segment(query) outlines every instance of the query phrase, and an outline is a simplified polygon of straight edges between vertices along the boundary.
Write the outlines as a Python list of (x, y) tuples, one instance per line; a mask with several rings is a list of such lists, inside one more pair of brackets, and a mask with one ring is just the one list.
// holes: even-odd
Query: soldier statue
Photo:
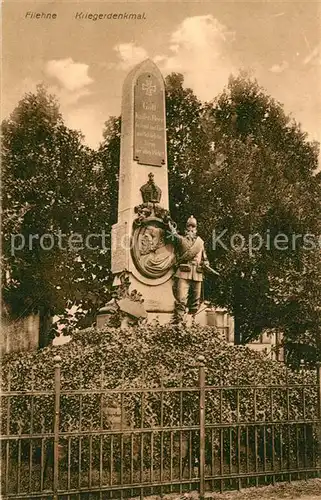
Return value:
[(174, 276), (174, 284), (173, 291), (175, 299), (175, 318), (178, 322), (182, 320), (187, 308), (189, 314), (195, 315), (200, 307), (203, 277), (204, 271), (208, 271), (214, 274), (218, 274), (209, 265), (204, 246), (204, 242), (197, 234), (197, 220), (191, 215), (187, 221), (185, 235), (183, 236), (178, 234), (175, 227), (169, 222), (169, 226), (176, 245), (176, 252), (177, 256), (176, 263), (176, 272)]

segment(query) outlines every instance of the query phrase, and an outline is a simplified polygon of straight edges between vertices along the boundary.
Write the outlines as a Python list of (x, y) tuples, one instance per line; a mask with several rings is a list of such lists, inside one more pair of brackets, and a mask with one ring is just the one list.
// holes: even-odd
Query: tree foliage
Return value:
[[(209, 253), (221, 269), (221, 281), (214, 295), (221, 304), (226, 304), (235, 316), (238, 329), (244, 343), (255, 337), (265, 328), (275, 328), (284, 332), (287, 340), (297, 340), (309, 330), (310, 342), (315, 358), (321, 355), (320, 334), (320, 315), (318, 308), (321, 302), (320, 255), (318, 240), (321, 224), (321, 182), (315, 174), (318, 164), (318, 144), (309, 141), (299, 125), (284, 113), (283, 107), (261, 89), (256, 81), (251, 80), (245, 75), (230, 79), (228, 87), (220, 96), (207, 106), (207, 127), (213, 146), (213, 158), (217, 168), (212, 185), (212, 200), (208, 200), (207, 232), (214, 226), (217, 233), (226, 230), (227, 250), (219, 245)], [(247, 243), (241, 248), (231, 248), (230, 237), (234, 234), (241, 234)], [(261, 248), (251, 251), (249, 242), (256, 233), (264, 238)], [(307, 244), (303, 238), (308, 235), (313, 239), (313, 245)], [(275, 244), (274, 240), (279, 234), (283, 244)], [(258, 237), (252, 241), (257, 245)]]
[(203, 179), (200, 183), (207, 164), (208, 158), (206, 153), (209, 148), (209, 142), (203, 126), (203, 104), (195, 95), (191, 89), (183, 87), (183, 75), (173, 73), (166, 78), (166, 108), (169, 187), (170, 210), (173, 218), (181, 229), (184, 229), (187, 218), (195, 212), (195, 215), (199, 213), (197, 203), (201, 195), (200, 187), (204, 187)]
[(110, 219), (109, 221), (111, 225), (117, 223), (118, 193), (120, 157), (120, 147), (121, 125), (121, 117), (117, 117), (111, 116), (105, 123), (105, 127), (103, 131), (103, 140), (98, 149), (96, 155), (97, 163), (99, 166), (102, 177), (104, 178), (109, 187), (109, 191), (111, 195), (109, 198), (110, 207)]

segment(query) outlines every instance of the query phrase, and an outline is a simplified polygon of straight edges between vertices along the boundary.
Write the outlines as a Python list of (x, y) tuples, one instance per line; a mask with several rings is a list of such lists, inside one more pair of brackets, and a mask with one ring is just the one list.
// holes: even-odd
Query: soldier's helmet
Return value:
[(186, 223), (186, 228), (191, 227), (192, 227), (196, 228), (197, 226), (197, 221), (192, 214), (188, 219)]

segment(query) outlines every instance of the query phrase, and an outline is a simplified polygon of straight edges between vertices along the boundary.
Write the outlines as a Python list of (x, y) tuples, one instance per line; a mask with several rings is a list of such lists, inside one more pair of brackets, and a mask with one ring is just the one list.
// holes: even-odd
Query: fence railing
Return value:
[[(198, 490), (202, 500), (206, 491), (237, 489), (244, 487), (319, 476), (321, 471), (321, 368), (318, 364), (316, 379), (305, 378), (295, 383), (286, 381), (277, 385), (206, 385), (205, 360), (200, 356), (198, 366), (198, 382), (193, 386), (168, 387), (161, 382), (158, 387), (134, 387), (112, 390), (104, 387), (103, 380), (99, 388), (64, 389), (61, 379), (60, 358), (55, 357), (54, 390), (15, 391), (9, 386), (7, 391), (2, 393), (2, 433), (1, 442), (2, 498), (31, 498), (62, 499), (91, 498), (95, 499), (145, 497), (149, 495)], [(27, 423), (16, 416), (20, 414), (28, 417)]]

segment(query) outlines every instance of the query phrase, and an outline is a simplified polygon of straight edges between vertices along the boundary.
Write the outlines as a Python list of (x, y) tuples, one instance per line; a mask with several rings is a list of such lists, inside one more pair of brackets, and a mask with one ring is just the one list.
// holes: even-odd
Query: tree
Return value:
[(186, 221), (191, 214), (199, 214), (200, 200), (202, 199), (204, 184), (202, 176), (207, 167), (208, 158), (207, 154), (210, 144), (203, 126), (204, 105), (195, 95), (191, 89), (183, 87), (183, 75), (173, 73), (166, 78), (166, 108), (169, 187), (170, 210), (173, 218), (181, 229), (185, 228)]
[[(207, 121), (208, 133), (213, 145), (213, 162), (217, 166), (212, 185), (212, 200), (208, 199), (209, 215), (207, 222), (208, 232), (213, 226), (218, 234), (227, 229), (228, 249), (219, 246), (210, 252), (211, 258), (217, 262), (221, 272), (221, 278), (218, 288), (212, 292), (218, 302), (227, 306), (235, 317), (237, 339), (244, 344), (259, 335), (265, 328), (277, 328), (282, 330), (289, 339), (290, 329), (292, 338), (305, 330), (298, 324), (309, 324), (316, 332), (320, 326), (320, 315), (316, 312), (319, 305), (321, 287), (319, 250), (316, 237), (320, 234), (321, 208), (321, 194), (319, 177), (315, 175), (318, 164), (318, 144), (309, 141), (298, 124), (284, 113), (282, 106), (264, 92), (257, 83), (244, 75), (230, 79), (228, 87), (220, 96), (207, 106)], [(264, 244), (252, 253), (249, 243), (255, 234), (270, 238), (271, 248)], [(246, 244), (232, 249), (229, 238), (240, 233), (245, 239)], [(279, 233), (290, 242), (280, 249), (273, 243)], [(314, 235), (314, 246), (308, 249), (302, 235)], [(303, 296), (310, 296), (309, 305), (303, 300)], [(321, 354), (320, 343), (314, 347)], [(293, 237), (300, 236), (293, 244)], [(313, 298), (309, 290), (314, 290)]]
[(102, 175), (109, 187), (109, 191), (112, 195), (109, 200), (110, 204), (110, 218), (109, 222), (111, 226), (117, 222), (118, 206), (118, 189), (119, 177), (120, 155), (121, 118), (112, 116), (105, 123), (105, 127), (103, 131), (103, 141), (100, 145), (96, 154), (96, 160), (100, 170), (100, 174)]
[(99, 305), (101, 295), (105, 296), (104, 287), (109, 277), (109, 270), (104, 268), (105, 258), (100, 248), (92, 249), (86, 244), (81, 244), (89, 234), (100, 233), (104, 228), (108, 235), (110, 213), (108, 188), (95, 168), (95, 156), (91, 150), (83, 145), (81, 133), (69, 129), (65, 126), (55, 98), (47, 93), (44, 87), (39, 86), (36, 93), (26, 94), (8, 119), (2, 123), (3, 213), (3, 296), (12, 317), (24, 316), (34, 312), (40, 312), (41, 331), (40, 336), (42, 346), (48, 343), (49, 319), (55, 314), (64, 314), (66, 306), (82, 303), (84, 311)]

